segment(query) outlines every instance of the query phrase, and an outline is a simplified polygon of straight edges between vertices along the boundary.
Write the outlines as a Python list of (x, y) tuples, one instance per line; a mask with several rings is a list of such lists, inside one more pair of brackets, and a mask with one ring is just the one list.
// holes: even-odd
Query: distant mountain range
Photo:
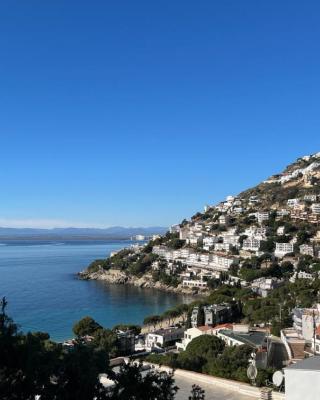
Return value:
[(150, 236), (157, 234), (164, 234), (168, 228), (164, 227), (124, 227), (116, 226), (102, 229), (96, 228), (63, 228), (45, 229), (23, 228), (10, 228), (0, 227), (0, 238), (3, 239), (58, 239), (66, 238), (75, 239), (128, 239), (133, 236), (138, 235)]

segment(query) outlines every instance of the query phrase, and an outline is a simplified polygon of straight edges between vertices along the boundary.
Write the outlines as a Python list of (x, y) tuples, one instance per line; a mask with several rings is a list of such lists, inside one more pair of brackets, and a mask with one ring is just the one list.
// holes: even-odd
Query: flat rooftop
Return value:
[(193, 384), (198, 384), (201, 388), (205, 390), (205, 400), (248, 400), (248, 396), (240, 394), (227, 388), (222, 388), (217, 386), (213, 384), (204, 383), (200, 378), (199, 380), (195, 379), (190, 380), (190, 378), (174, 375), (175, 384), (180, 388), (176, 396), (176, 400), (186, 400), (190, 394), (191, 389)]
[(300, 370), (319, 371), (320, 373), (320, 356), (314, 356), (302, 360), (294, 364), (292, 364), (285, 369), (288, 369)]
[(255, 331), (251, 331), (247, 333), (235, 332), (231, 330), (227, 329), (223, 329), (218, 332), (232, 339), (240, 341), (253, 347), (262, 347), (265, 343), (266, 345), (266, 334), (265, 332)]
[(184, 333), (185, 329), (183, 328), (162, 328), (152, 332), (150, 332), (150, 334), (163, 335), (174, 333)]

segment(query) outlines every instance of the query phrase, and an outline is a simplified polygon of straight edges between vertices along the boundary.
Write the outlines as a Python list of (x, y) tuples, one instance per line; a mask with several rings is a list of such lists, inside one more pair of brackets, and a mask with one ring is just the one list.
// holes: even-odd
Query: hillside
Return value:
[(280, 285), (299, 278), (312, 279), (318, 278), (320, 267), (320, 174), (320, 152), (298, 159), (278, 174), (272, 176), (260, 184), (241, 193), (237, 196), (229, 196), (223, 201), (215, 205), (205, 206), (204, 212), (199, 212), (190, 219), (172, 227), (166, 234), (155, 238), (146, 245), (132, 247), (121, 251), (107, 259), (94, 261), (81, 276), (87, 279), (102, 279), (113, 282), (137, 284), (141, 286), (152, 285), (166, 289), (182, 290), (192, 292), (206, 291), (216, 287), (223, 283), (251, 288), (256, 293), (265, 293)]

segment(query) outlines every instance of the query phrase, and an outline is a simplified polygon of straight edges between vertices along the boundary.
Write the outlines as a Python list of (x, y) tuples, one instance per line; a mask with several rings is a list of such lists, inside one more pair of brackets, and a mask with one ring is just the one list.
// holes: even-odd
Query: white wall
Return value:
[[(260, 388), (255, 387), (248, 384), (207, 375), (205, 374), (188, 371), (180, 369), (176, 369), (173, 374), (178, 377), (179, 376), (189, 379), (189, 381), (200, 386), (203, 383), (229, 390), (247, 396), (249, 400), (257, 399), (261, 399), (261, 395)], [(272, 400), (285, 400), (285, 394), (274, 391), (272, 394)], [(143, 362), (143, 364), (154, 365), (157, 369), (170, 372), (173, 370), (169, 367), (163, 366), (159, 367), (158, 365), (146, 362)], [(304, 396), (298, 400), (307, 400)], [(314, 400), (318, 400), (318, 396), (312, 399)]]
[(301, 370), (289, 369), (285, 369), (285, 400), (313, 400), (320, 399), (320, 371)]

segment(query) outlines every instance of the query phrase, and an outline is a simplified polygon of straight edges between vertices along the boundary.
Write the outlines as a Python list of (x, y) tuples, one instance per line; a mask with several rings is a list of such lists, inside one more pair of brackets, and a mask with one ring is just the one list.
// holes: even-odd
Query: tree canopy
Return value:
[(94, 335), (94, 334), (97, 330), (102, 328), (92, 317), (88, 316), (86, 316), (76, 323), (75, 323), (73, 327), (73, 331), (76, 336), (81, 337), (88, 335)]

